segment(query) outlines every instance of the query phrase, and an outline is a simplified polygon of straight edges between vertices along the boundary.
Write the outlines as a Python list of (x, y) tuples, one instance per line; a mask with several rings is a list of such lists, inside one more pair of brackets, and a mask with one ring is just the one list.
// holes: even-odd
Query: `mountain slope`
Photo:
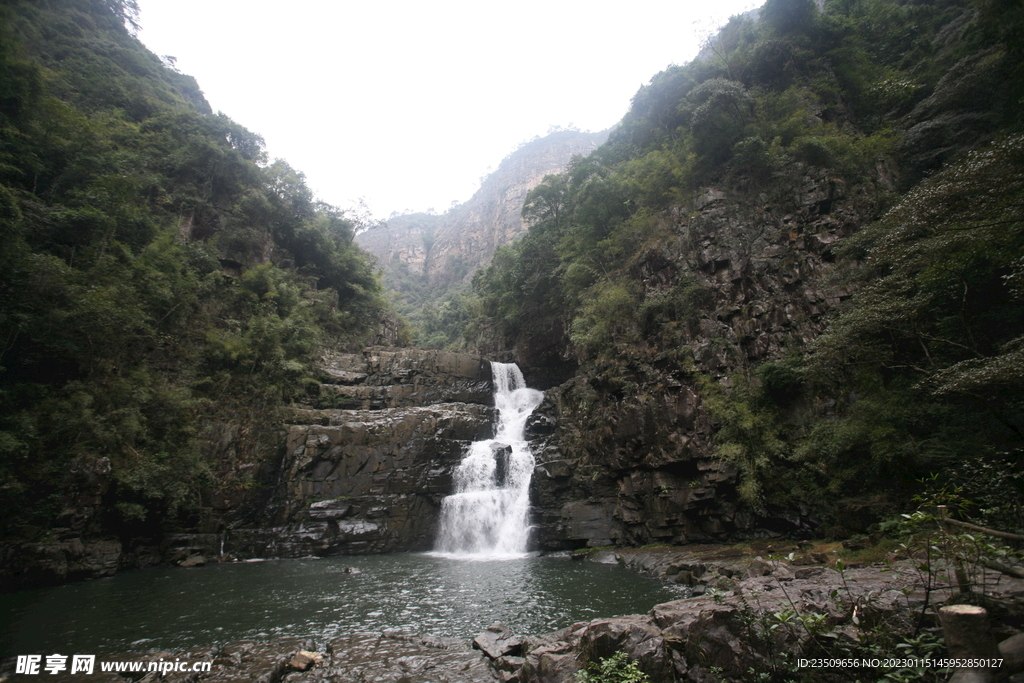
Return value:
[(415, 214), (393, 217), (384, 226), (374, 227), (357, 235), (355, 242), (378, 258), (387, 288), (396, 293), (398, 307), (420, 332), (415, 343), (422, 345), (459, 345), (462, 341), (451, 335), (451, 322), (439, 318), (459, 307), (460, 295), (472, 274), (490, 261), (495, 249), (518, 238), (527, 229), (521, 215), (525, 195), (548, 175), (563, 170), (574, 156), (588, 154), (607, 138), (607, 131), (593, 134), (564, 129), (527, 143), (506, 157), (494, 172), (485, 178), (480, 188), (469, 201), (454, 207), (443, 215)]
[(550, 545), (696, 539), (737, 531), (809, 529), (836, 524), (856, 528), (909, 504), (911, 497), (956, 492), (998, 525), (1022, 527), (1013, 502), (1021, 491), (1024, 405), (1018, 354), (1024, 314), (1018, 283), (1024, 258), (1018, 104), (1022, 101), (1020, 9), (998, 2), (855, 0), (817, 5), (809, 0), (771, 0), (758, 17), (734, 17), (700, 60), (659, 73), (639, 93), (607, 144), (531, 192), (524, 207), (531, 229), (522, 240), (497, 250), (493, 262), (474, 279), (476, 317), (465, 324), (524, 366), (533, 386), (552, 387), (548, 411), (559, 426), (543, 459), (556, 458), (571, 476), (537, 481), (546, 530), (564, 530), (544, 538)]
[[(252, 438), (228, 454), (207, 448), (215, 423), (255, 435), (279, 407), (301, 395), (320, 348), (373, 340), (385, 305), (367, 258), (352, 241), (357, 226), (336, 209), (314, 201), (300, 174), (282, 161), (267, 162), (261, 138), (220, 113), (214, 116), (193, 79), (166, 67), (128, 31), (135, 7), (130, 0), (9, 1), (0, 6), (0, 344), (0, 509), (4, 538), (144, 536), (198, 520), (208, 486), (231, 470), (232, 460), (266, 455)], [(244, 477), (220, 485), (248, 486)]]

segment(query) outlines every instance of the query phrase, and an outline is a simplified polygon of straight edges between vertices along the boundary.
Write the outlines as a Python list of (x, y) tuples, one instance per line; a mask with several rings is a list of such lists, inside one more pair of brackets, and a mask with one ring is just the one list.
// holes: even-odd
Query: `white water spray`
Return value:
[(498, 412), (498, 422), (495, 438), (471, 444), (467, 454), (454, 473), (455, 492), (443, 500), (440, 528), (436, 546), (438, 552), (452, 555), (486, 557), (521, 555), (526, 552), (529, 530), (529, 487), (535, 462), (524, 435), (526, 421), (544, 397), (542, 392), (527, 388), (520, 369), (514, 364), (491, 362), (495, 405)]

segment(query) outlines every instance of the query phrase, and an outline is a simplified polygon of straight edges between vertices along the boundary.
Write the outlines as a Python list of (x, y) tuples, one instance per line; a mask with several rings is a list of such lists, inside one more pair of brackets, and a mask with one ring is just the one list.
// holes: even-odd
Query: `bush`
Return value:
[(619, 651), (607, 658), (602, 658), (598, 663), (590, 663), (585, 671), (578, 672), (576, 676), (577, 683), (648, 683), (652, 680), (647, 674), (640, 670), (636, 662), (630, 660), (625, 652)]
[(759, 366), (758, 372), (761, 382), (761, 392), (763, 397), (779, 407), (786, 407), (792, 404), (799, 396), (803, 388), (803, 379), (798, 370), (788, 364), (768, 361)]

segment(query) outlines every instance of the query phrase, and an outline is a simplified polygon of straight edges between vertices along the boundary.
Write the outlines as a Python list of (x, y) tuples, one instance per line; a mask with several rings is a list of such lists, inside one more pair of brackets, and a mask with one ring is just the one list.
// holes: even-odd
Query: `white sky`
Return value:
[(562, 125), (598, 132), (620, 121), (637, 89), (669, 64), (685, 64), (696, 55), (700, 40), (731, 16), (760, 5), (763, 0), (719, 0), (714, 3), (656, 0), (626, 2), (559, 0), (517, 0), (509, 3), (451, 0), (289, 0), (140, 0), (140, 38), (155, 54), (176, 56), (178, 70), (196, 77), (212, 107), (265, 138), (270, 158), (283, 158), (307, 176), (307, 182), (320, 199), (347, 208), (363, 197), (375, 216), (386, 218), (392, 211), (446, 209), (455, 201), (467, 201), (484, 175), (522, 142)]

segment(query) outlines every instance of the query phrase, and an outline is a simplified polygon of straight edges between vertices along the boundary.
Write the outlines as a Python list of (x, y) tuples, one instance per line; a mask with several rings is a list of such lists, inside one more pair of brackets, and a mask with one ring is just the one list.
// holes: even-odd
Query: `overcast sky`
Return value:
[(393, 211), (434, 209), (439, 212), (472, 196), (481, 178), (521, 143), (561, 125), (599, 132), (620, 120), (638, 88), (670, 63), (683, 64), (694, 58), (701, 40), (731, 16), (762, 4), (756, 0), (720, 0), (714, 3), (653, 0), (618, 2), (554, 0), (518, 0), (513, 3), (444, 0), (398, 1), (370, 0), (140, 0), (140, 38), (155, 54), (176, 56), (178, 70), (196, 77), (212, 107), (265, 138), (270, 158), (283, 158), (303, 173), (319, 198), (346, 208), (363, 197), (376, 217), (385, 218)]

